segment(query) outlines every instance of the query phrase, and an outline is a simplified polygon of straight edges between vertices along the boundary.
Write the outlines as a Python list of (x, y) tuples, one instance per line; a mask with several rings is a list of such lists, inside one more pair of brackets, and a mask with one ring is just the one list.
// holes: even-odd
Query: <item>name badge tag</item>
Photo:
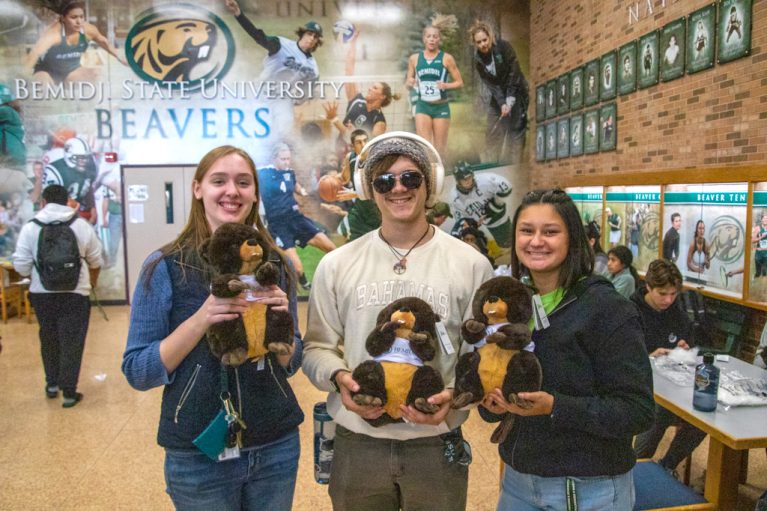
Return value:
[(257, 360), (257, 371), (261, 371), (264, 370), (265, 366), (265, 356), (263, 356), (258, 359)]
[(444, 325), (442, 322), (437, 322), (435, 325), (436, 332), (443, 350), (446, 355), (451, 355), (455, 353), (455, 350), (451, 341)]
[(535, 323), (535, 329), (540, 330), (548, 328), (550, 324), (539, 294), (535, 294), (533, 297), (533, 303)]
[(219, 462), (234, 459), (240, 458), (240, 450), (238, 446), (235, 446), (231, 448), (225, 448), (223, 452), (219, 454), (218, 459)]

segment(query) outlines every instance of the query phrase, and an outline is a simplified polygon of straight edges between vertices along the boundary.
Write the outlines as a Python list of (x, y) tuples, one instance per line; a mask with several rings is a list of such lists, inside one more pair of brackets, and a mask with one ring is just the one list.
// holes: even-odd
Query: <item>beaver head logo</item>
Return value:
[(145, 73), (159, 81), (188, 81), (190, 77), (190, 72), (197, 63), (207, 59), (216, 42), (216, 27), (211, 23), (202, 20), (186, 19), (162, 21), (147, 25), (135, 34), (131, 42), (135, 61)]
[(127, 55), (131, 66), (136, 73), (147, 81), (175, 84), (187, 81), (189, 90), (197, 89), (203, 79), (222, 78), (232, 64), (234, 49), (231, 33), (226, 25), (211, 12), (189, 4), (177, 4), (166, 6), (159, 6), (146, 11), (131, 29), (126, 39)]

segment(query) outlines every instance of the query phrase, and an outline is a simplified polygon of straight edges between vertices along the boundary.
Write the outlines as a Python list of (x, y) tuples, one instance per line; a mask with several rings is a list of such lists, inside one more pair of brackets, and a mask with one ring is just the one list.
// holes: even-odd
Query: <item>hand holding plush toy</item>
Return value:
[[(517, 397), (518, 392), (531, 392), (541, 390), (542, 372), (537, 358), (534, 354), (528, 322), (532, 315), (531, 293), (527, 287), (512, 277), (495, 277), (481, 285), (475, 294), (472, 306), (474, 318), (466, 321), (462, 327), (463, 338), (468, 343), (474, 345), (475, 351), (461, 355), (456, 366), (455, 395), (452, 408), (461, 408), (477, 405), (496, 388), (501, 389), (504, 396), (509, 402), (525, 407), (527, 403)], [(503, 440), (513, 424), (513, 415), (509, 414), (490, 439), (497, 443)]]
[(363, 362), (353, 371), (352, 376), (359, 386), (359, 390), (351, 395), (357, 405), (384, 406), (385, 413), (379, 418), (367, 421), (374, 426), (403, 421), (400, 406), (409, 404), (425, 414), (434, 414), (440, 407), (429, 403), (426, 399), (444, 390), (443, 378), (435, 369), (423, 364), (433, 359), (436, 353), (436, 338), (435, 323), (440, 320), (427, 303), (415, 297), (409, 297), (395, 301), (379, 313), (376, 326), (367, 338), (366, 349), (373, 359)]
[(274, 311), (271, 307), (260, 303), (254, 298), (249, 298), (249, 290), (278, 284), (280, 275), (278, 266), (269, 260), (269, 246), (255, 228), (243, 224), (229, 223), (221, 225), (202, 247), (201, 256), (212, 268), (211, 293), (217, 297), (231, 298), (245, 292), (250, 305), (247, 311), (238, 318), (211, 325), (208, 330), (207, 335), (211, 353), (225, 365), (238, 366), (250, 358), (258, 358), (270, 351), (279, 354), (289, 354), (293, 343), (293, 321), (290, 313)]

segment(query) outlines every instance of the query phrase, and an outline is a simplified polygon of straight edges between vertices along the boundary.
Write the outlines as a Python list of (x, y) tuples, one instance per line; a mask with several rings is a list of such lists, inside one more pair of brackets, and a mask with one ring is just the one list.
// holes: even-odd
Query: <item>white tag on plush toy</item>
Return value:
[(265, 356), (261, 356), (263, 357), (259, 357), (256, 361), (257, 365), (257, 371), (260, 371), (264, 370), (265, 366)]
[(253, 295), (253, 288), (257, 287), (257, 282), (254, 275), (248, 274), (243, 275), (239, 275), (239, 279), (250, 287), (245, 292), (245, 299), (248, 301), (256, 301), (258, 298)]
[(441, 321), (435, 323), (435, 328), (443, 350), (446, 355), (451, 355), (455, 353), (455, 350), (443, 323)]
[(533, 296), (533, 302), (535, 325), (535, 330), (540, 330), (548, 328), (550, 324), (541, 299), (540, 295), (536, 293)]

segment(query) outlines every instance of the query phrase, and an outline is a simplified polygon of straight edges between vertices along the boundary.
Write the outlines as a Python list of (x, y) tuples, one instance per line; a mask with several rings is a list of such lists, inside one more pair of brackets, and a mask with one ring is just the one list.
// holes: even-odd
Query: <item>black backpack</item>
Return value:
[(31, 220), (41, 227), (38, 242), (36, 260), (34, 264), (44, 288), (49, 291), (71, 291), (76, 288), (79, 280), (82, 263), (77, 238), (70, 226), (78, 218), (76, 213), (67, 221), (57, 221), (46, 224), (36, 219)]

